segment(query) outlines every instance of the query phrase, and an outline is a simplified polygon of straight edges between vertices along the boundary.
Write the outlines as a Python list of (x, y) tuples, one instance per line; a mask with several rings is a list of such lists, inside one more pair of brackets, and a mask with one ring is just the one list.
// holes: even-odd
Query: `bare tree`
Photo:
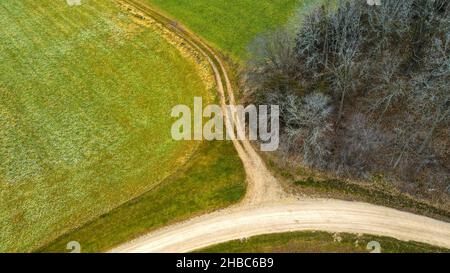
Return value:
[(380, 172), (395, 178), (410, 182), (406, 188), (413, 189), (424, 184), (415, 182), (427, 180), (427, 188), (445, 189), (445, 177), (449, 176), (450, 152), (448, 154), (450, 125), (450, 0), (383, 0), (381, 6), (369, 6), (363, 1), (352, 1), (341, 0), (332, 8), (326, 6), (316, 9), (304, 17), (293, 35), (284, 30), (259, 37), (252, 46), (252, 56), (245, 73), (245, 84), (254, 101), (281, 105), (282, 147), (287, 154), (298, 156), (304, 164), (349, 175), (356, 175), (368, 178), (372, 172)]
[(251, 57), (243, 74), (244, 84), (246, 88), (247, 95), (251, 96), (259, 93), (264, 96), (265, 95), (260, 93), (277, 92), (280, 90), (291, 89), (296, 77), (296, 70), (297, 64), (294, 49), (294, 41), (290, 34), (284, 29), (278, 29), (277, 31), (271, 32), (256, 38), (249, 47)]
[(450, 94), (449, 90), (450, 74), (450, 33), (447, 33), (444, 39), (436, 38), (434, 44), (428, 52), (426, 65), (425, 67), (426, 71), (420, 75), (416, 76), (414, 81), (415, 85), (409, 101), (411, 111), (416, 112), (425, 128), (427, 132), (417, 152), (422, 153), (429, 145), (436, 130), (439, 126), (450, 121)]
[(304, 97), (304, 100), (299, 100), (294, 96), (288, 96), (285, 104), (282, 108), (285, 116), (286, 128), (285, 130), (289, 141), (289, 145), (296, 145), (300, 140), (301, 144), (302, 158), (304, 163), (308, 165), (314, 165), (320, 167), (326, 166), (326, 157), (330, 155), (329, 146), (327, 142), (327, 133), (332, 132), (332, 126), (329, 119), (333, 110), (329, 104), (331, 100), (326, 96), (320, 93), (313, 93)]
[(349, 119), (345, 125), (347, 129), (344, 137), (337, 164), (338, 168), (341, 172), (352, 173), (367, 178), (369, 177), (368, 172), (377, 167), (377, 162), (374, 158), (380, 159), (383, 155), (379, 151), (381, 146), (386, 145), (387, 137), (378, 129), (376, 124), (374, 124), (362, 113), (356, 113)]

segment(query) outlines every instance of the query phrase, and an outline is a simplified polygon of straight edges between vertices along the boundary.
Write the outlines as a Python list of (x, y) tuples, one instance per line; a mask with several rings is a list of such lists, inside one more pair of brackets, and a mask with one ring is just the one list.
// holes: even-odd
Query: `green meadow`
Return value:
[(198, 68), (156, 32), (137, 23), (113, 1), (82, 0), (82, 6), (68, 6), (66, 1), (42, 0), (1, 0), (0, 6), (0, 138), (0, 251), (30, 251), (89, 221), (152, 189), (183, 165), (198, 147), (198, 143), (173, 141), (169, 132), (173, 121), (170, 115), (171, 108), (178, 104), (193, 104), (193, 96), (203, 96), (206, 102), (213, 99), (211, 90), (207, 90), (198, 72)]
[(248, 46), (255, 37), (261, 33), (271, 30), (288, 22), (289, 18), (295, 15), (298, 8), (306, 2), (315, 2), (310, 0), (198, 0), (143, 0), (156, 7), (187, 26), (194, 32), (200, 35), (224, 53), (228, 54), (236, 61), (241, 59), (245, 59)]

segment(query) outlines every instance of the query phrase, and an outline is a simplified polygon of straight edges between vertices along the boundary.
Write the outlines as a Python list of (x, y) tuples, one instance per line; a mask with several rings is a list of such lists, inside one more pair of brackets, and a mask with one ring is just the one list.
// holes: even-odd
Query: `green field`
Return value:
[(0, 135), (0, 251), (29, 251), (88, 221), (149, 190), (185, 163), (199, 145), (192, 142), (176, 142), (171, 139), (170, 128), (173, 120), (170, 116), (171, 107), (178, 104), (192, 104), (193, 96), (204, 96), (204, 102), (213, 99), (198, 73), (197, 66), (185, 58), (155, 31), (138, 25), (113, 1), (82, 0), (82, 6), (67, 6), (66, 1), (42, 0), (2, 0), (0, 6)]
[(81, 245), (81, 252), (96, 252), (108, 250), (117, 245), (137, 237), (157, 228), (220, 208), (225, 207), (240, 200), (245, 192), (245, 174), (240, 161), (231, 142), (225, 142), (217, 141), (204, 144), (193, 156), (187, 165), (181, 170), (169, 178), (155, 189), (127, 203), (105, 215), (76, 230), (65, 235), (40, 250), (42, 252), (69, 252), (66, 248), (68, 241), (78, 241)]
[(183, 1), (175, 0), (142, 0), (147, 2), (156, 7), (187, 26), (194, 32), (200, 35), (225, 53), (231, 54), (235, 61), (246, 58), (247, 45), (259, 34), (268, 31), (287, 22), (289, 18), (294, 15), (296, 10), (302, 4), (306, 2), (314, 2), (315, 0), (216, 0), (187, 0)]
[(381, 248), (381, 253), (432, 253), (449, 252), (449, 249), (444, 249), (416, 242), (404, 242), (392, 238), (366, 235), (356, 235), (344, 233), (338, 234), (332, 234), (324, 232), (293, 232), (291, 233), (285, 233), (257, 236), (244, 240), (237, 240), (221, 244), (204, 249), (198, 252), (227, 253), (322, 253), (366, 253), (372, 251), (367, 249), (369, 242), (375, 241), (379, 243)]

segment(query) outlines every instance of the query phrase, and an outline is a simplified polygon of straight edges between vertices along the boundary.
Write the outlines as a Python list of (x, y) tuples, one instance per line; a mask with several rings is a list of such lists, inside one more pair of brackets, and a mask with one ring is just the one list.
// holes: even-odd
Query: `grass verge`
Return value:
[(415, 199), (405, 194), (377, 189), (369, 186), (365, 186), (342, 181), (337, 179), (323, 180), (317, 180), (312, 177), (309, 177), (304, 180), (296, 180), (293, 184), (304, 189), (314, 189), (318, 193), (334, 195), (332, 194), (341, 194), (341, 197), (352, 197), (370, 203), (394, 208), (402, 210), (409, 211), (448, 221), (450, 221), (450, 212), (446, 210)]
[(426, 216), (445, 221), (450, 222), (450, 211), (443, 207), (425, 200), (418, 199), (397, 190), (381, 178), (375, 179), (371, 182), (359, 182), (332, 177), (325, 173), (301, 167), (297, 165), (294, 167), (281, 167), (278, 159), (276, 155), (262, 154), (264, 160), (271, 171), (276, 174), (285, 189), (298, 195), (322, 198), (333, 198), (352, 201), (360, 201), (393, 208)]
[(252, 237), (245, 240), (236, 240), (214, 246), (197, 251), (203, 253), (367, 253), (372, 251), (372, 248), (368, 249), (368, 243), (374, 241), (379, 243), (381, 247), (380, 251), (383, 253), (433, 253), (450, 252), (449, 249), (440, 248), (417, 242), (404, 242), (392, 238), (366, 235), (357, 235), (345, 233), (334, 234), (323, 232), (294, 232), (286, 233), (272, 234)]

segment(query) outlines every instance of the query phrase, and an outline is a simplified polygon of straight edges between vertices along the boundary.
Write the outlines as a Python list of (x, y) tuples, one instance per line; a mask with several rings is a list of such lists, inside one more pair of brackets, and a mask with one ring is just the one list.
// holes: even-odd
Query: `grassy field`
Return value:
[(107, 250), (114, 246), (146, 233), (153, 229), (203, 213), (227, 206), (240, 200), (245, 192), (245, 174), (233, 146), (230, 142), (220, 142), (216, 141), (203, 144), (186, 166), (153, 190), (78, 229), (63, 236), (40, 250), (42, 252), (67, 252), (66, 246), (69, 241), (77, 241), (81, 244), (82, 252), (97, 252)]
[(147, 2), (165, 12), (177, 20), (188, 26), (191, 30), (200, 35), (210, 42), (223, 52), (229, 54), (236, 62), (240, 59), (245, 59), (247, 46), (258, 34), (268, 31), (278, 26), (285, 24), (295, 13), (296, 9), (306, 2), (313, 2), (316, 0), (204, 0), (188, 0), (184, 1), (174, 0), (142, 0)]
[(258, 236), (252, 237), (246, 240), (237, 240), (214, 246), (204, 249), (198, 252), (215, 253), (215, 252), (224, 253), (268, 253), (272, 252), (279, 253), (368, 253), (367, 246), (369, 242), (375, 241), (380, 244), (382, 253), (413, 253), (422, 252), (426, 253), (443, 252), (449, 252), (450, 250), (439, 248), (416, 242), (405, 242), (386, 237), (380, 237), (368, 235), (356, 235), (343, 233), (339, 234), (332, 234), (324, 232), (294, 232), (290, 233), (284, 233)]
[[(192, 104), (194, 96), (204, 96), (204, 101), (212, 100), (194, 64), (188, 61), (170, 44), (154, 31), (137, 24), (112, 1), (83, 0), (81, 6), (68, 6), (65, 1), (41, 0), (2, 0), (0, 6), (0, 135), (0, 251), (29, 251), (88, 221), (149, 190), (183, 164), (198, 146), (198, 143), (172, 141), (169, 130), (173, 120), (170, 116), (171, 107), (178, 104)], [(155, 204), (162, 202), (159, 196), (153, 195)]]

